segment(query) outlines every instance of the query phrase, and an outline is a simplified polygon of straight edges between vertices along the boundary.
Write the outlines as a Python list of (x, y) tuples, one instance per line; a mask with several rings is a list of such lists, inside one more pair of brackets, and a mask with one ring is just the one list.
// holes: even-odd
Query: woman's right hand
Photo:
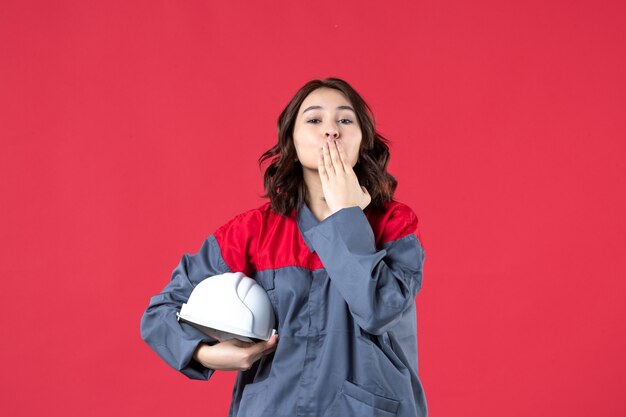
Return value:
[(231, 339), (212, 345), (201, 343), (194, 353), (193, 358), (205, 367), (216, 370), (231, 370), (244, 371), (250, 369), (253, 364), (265, 355), (275, 351), (278, 343), (278, 335), (274, 335), (267, 341), (263, 341), (255, 343), (244, 342), (237, 339)]

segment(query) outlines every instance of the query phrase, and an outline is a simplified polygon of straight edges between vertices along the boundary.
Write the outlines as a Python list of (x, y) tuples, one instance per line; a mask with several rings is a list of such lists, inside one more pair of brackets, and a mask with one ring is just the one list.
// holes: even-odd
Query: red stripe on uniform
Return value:
[[(215, 231), (214, 235), (220, 247), (222, 257), (230, 269), (235, 272), (242, 272), (249, 276), (256, 270), (274, 269), (293, 266), (312, 270), (323, 268), (321, 261), (316, 253), (311, 253), (303, 239), (297, 226), (295, 210), (287, 218), (272, 211), (268, 202), (263, 206), (240, 214)], [(387, 203), (385, 212), (374, 212), (366, 210), (366, 215), (374, 233), (376, 245), (379, 248), (386, 243), (406, 236), (417, 231), (417, 219), (410, 207), (398, 202)]]

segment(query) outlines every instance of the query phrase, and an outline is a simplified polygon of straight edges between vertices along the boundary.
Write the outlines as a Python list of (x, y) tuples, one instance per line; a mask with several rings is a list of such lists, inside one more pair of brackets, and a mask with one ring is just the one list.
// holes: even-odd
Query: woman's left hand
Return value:
[(320, 154), (318, 165), (318, 170), (321, 180), (324, 197), (328, 206), (333, 214), (343, 208), (358, 206), (364, 210), (371, 202), (371, 197), (366, 189), (358, 183), (358, 179), (351, 165), (349, 164), (347, 156), (340, 142), (335, 140), (329, 139), (324, 145)]

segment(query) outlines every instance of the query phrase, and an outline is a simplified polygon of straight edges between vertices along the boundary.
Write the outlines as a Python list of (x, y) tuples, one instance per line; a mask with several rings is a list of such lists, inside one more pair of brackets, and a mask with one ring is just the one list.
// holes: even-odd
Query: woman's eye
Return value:
[[(316, 124), (322, 123), (321, 122), (321, 120), (316, 118), (312, 118), (307, 120), (307, 123)], [(352, 120), (343, 118), (345, 119), (343, 119), (338, 120), (339, 125), (340, 124), (352, 124), (353, 122)]]

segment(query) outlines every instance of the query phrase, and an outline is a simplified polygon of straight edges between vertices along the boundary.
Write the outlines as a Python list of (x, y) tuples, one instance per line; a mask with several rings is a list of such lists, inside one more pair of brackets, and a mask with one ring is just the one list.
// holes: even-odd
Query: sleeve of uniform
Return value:
[(377, 250), (374, 234), (366, 216), (358, 206), (340, 210), (305, 232), (327, 271), (331, 280), (347, 303), (356, 322), (363, 330), (376, 335), (384, 333), (400, 319), (404, 311), (411, 306), (422, 284), (422, 268), (425, 251), (414, 233), (417, 228), (417, 218), (409, 206), (399, 205), (393, 209), (387, 221), (383, 235), (384, 244)]
[(208, 379), (215, 370), (205, 368), (191, 357), (199, 343), (203, 342), (213, 344), (216, 340), (208, 336), (186, 323), (179, 322), (176, 315), (197, 284), (208, 277), (227, 272), (231, 272), (222, 259), (221, 251), (213, 234), (205, 240), (197, 254), (185, 254), (178, 265), (173, 271), (169, 284), (158, 294), (152, 297), (148, 307), (141, 318), (141, 335), (144, 341), (169, 365), (192, 379)]

